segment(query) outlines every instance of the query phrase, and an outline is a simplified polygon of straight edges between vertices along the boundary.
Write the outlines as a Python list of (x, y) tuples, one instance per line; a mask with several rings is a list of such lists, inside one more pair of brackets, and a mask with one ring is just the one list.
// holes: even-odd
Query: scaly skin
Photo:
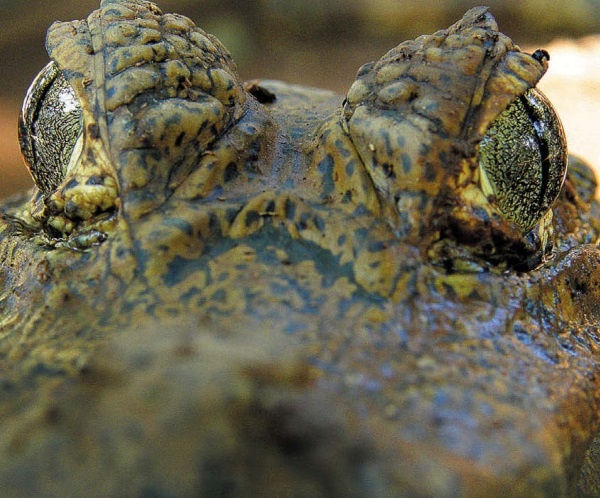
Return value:
[(528, 233), (506, 218), (479, 185), (478, 146), (493, 121), (543, 76), (548, 59), (526, 55), (500, 32), (486, 9), (475, 9), (447, 30), (401, 44), (376, 63), (363, 66), (347, 96), (270, 81), (241, 84), (227, 49), (183, 17), (163, 14), (148, 1), (105, 1), (86, 21), (53, 24), (48, 35), (48, 51), (80, 101), (83, 123), (80, 155), (72, 159), (58, 188), (6, 204), (0, 223), (0, 317), (1, 387), (0, 487), (8, 495), (39, 495), (280, 496), (548, 496), (598, 492), (593, 445), (599, 422), (600, 253), (596, 245), (600, 228), (594, 178), (587, 167), (575, 159), (550, 216)]

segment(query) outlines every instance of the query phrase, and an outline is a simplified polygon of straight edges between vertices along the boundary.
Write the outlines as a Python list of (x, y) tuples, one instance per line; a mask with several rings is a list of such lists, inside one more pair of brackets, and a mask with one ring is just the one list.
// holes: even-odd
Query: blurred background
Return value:
[[(404, 40), (444, 28), (460, 18), (467, 9), (484, 2), (461, 0), (434, 1), (408, 0), (157, 0), (163, 12), (176, 12), (188, 16), (199, 26), (217, 36), (230, 50), (237, 64), (242, 79), (265, 78), (279, 79), (345, 92), (354, 79), (356, 71), (363, 63), (380, 58), (384, 53)], [(600, 168), (600, 0), (573, 0), (562, 2), (547, 0), (487, 0), (503, 32), (528, 51), (543, 47), (551, 52), (551, 69), (540, 85), (556, 106), (566, 128), (571, 150)], [(22, 100), (31, 81), (48, 60), (44, 47), (45, 30), (55, 20), (83, 19), (99, 5), (99, 0), (0, 0), (0, 179), (0, 198), (29, 187), (31, 180), (22, 162), (17, 141), (16, 122)]]

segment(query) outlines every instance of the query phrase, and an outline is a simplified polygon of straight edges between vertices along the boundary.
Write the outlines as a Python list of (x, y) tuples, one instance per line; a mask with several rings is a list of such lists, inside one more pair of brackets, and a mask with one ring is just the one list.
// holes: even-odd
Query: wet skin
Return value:
[(52, 25), (46, 43), (52, 62), (34, 84), (25, 104), (20, 132), (24, 156), (37, 186), (32, 195), (5, 204), (0, 224), (0, 342), (2, 383), (0, 484), (10, 492), (48, 495), (96, 489), (113, 496), (151, 492), (160, 495), (385, 495), (418, 492), (430, 496), (497, 495), (595, 493), (595, 435), (599, 425), (598, 328), (600, 321), (599, 221), (593, 172), (578, 159), (568, 161), (562, 128), (549, 103), (534, 88), (549, 64), (545, 51), (525, 54), (500, 32), (486, 8), (473, 9), (451, 28), (402, 44), (361, 69), (346, 96), (272, 81), (241, 83), (228, 50), (184, 17), (163, 13), (145, 1), (106, 1), (86, 20)]

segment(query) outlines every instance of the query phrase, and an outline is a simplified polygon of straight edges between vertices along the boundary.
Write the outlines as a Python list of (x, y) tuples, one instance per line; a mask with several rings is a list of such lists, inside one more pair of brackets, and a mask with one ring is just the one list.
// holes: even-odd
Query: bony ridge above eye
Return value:
[(82, 125), (82, 114), (80, 104), (73, 90), (55, 63), (50, 61), (40, 72), (31, 84), (24, 101), (19, 121), (19, 141), (25, 162), (35, 183), (42, 193), (46, 194), (56, 190), (64, 178), (69, 162), (81, 133)]

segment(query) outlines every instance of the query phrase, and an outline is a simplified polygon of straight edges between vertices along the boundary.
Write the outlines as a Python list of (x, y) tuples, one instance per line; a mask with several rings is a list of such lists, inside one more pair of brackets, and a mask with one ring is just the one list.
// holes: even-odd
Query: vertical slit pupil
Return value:
[(541, 184), (538, 199), (538, 204), (541, 208), (544, 204), (544, 200), (547, 194), (550, 176), (551, 165), (548, 139), (543, 132), (544, 126), (542, 122), (543, 116), (538, 116), (536, 110), (524, 94), (519, 99), (531, 123), (540, 152), (541, 160)]

